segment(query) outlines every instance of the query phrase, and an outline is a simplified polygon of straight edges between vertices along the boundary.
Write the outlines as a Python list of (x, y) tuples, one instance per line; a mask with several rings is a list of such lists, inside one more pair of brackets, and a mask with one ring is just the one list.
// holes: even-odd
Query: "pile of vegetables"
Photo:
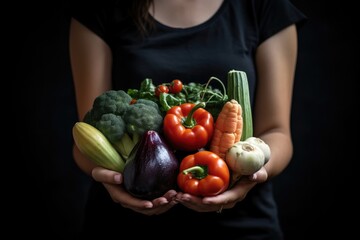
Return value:
[(163, 117), (157, 104), (150, 100), (144, 99), (137, 99), (135, 102), (132, 97), (123, 90), (110, 90), (97, 97), (94, 101), (92, 109), (89, 110), (85, 116), (84, 121), (100, 130), (125, 160), (129, 155), (133, 148), (139, 141), (142, 135), (148, 130), (153, 130), (160, 131), (161, 129)]
[[(270, 158), (270, 148), (264, 141), (253, 136), (253, 131), (250, 99), (247, 79), (245, 72), (234, 70), (228, 72), (227, 89), (221, 81), (215, 77), (210, 78), (205, 84), (196, 83), (184, 84), (178, 79), (155, 86), (150, 78), (144, 79), (139, 89), (117, 90), (111, 90), (103, 93), (94, 100), (93, 106), (86, 115), (83, 121), (75, 123), (73, 129), (73, 135), (75, 143), (81, 152), (98, 165), (124, 174), (124, 186), (127, 191), (138, 198), (147, 199), (153, 199), (161, 196), (170, 189), (178, 189), (201, 197), (218, 195), (226, 190), (243, 176), (251, 175), (260, 169)], [(211, 86), (212, 80), (221, 83), (222, 91)]]

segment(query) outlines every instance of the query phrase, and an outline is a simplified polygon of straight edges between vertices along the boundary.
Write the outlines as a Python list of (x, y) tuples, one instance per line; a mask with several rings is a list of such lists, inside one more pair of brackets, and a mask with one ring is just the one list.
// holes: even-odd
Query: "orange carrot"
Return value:
[(242, 114), (242, 110), (241, 105), (235, 100), (233, 99), (225, 103), (217, 118), (212, 139), (210, 143), (210, 150), (224, 159), (227, 151), (230, 147), (232, 147), (235, 142), (240, 141), (241, 136), (242, 132), (243, 123)]
[(237, 106), (238, 108), (237, 123), (237, 127), (235, 133), (236, 134), (235, 137), (235, 142), (237, 142), (241, 140), (243, 128), (243, 121), (242, 108), (240, 104), (238, 102)]

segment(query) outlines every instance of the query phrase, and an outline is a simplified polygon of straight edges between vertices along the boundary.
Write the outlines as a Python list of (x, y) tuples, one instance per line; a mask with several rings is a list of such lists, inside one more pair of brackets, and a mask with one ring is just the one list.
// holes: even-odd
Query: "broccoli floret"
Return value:
[(121, 116), (118, 116), (112, 113), (108, 113), (101, 116), (100, 120), (95, 123), (95, 127), (101, 131), (107, 138), (111, 143), (115, 143), (120, 140), (126, 130), (125, 127), (125, 123)]
[(163, 118), (157, 104), (153, 104), (152, 100), (141, 99), (141, 101), (139, 100), (134, 104), (130, 105), (125, 114), (123, 118), (126, 124), (126, 128), (127, 132), (133, 135), (138, 134), (139, 136), (143, 135), (146, 131), (150, 130), (154, 130), (160, 132), (162, 124)]
[(118, 116), (123, 116), (132, 99), (130, 95), (128, 95), (125, 91), (121, 90), (109, 90), (98, 96), (94, 101), (92, 111), (92, 119), (95, 121), (99, 121), (101, 117), (103, 114), (112, 113)]
[(163, 118), (157, 104), (151, 100), (139, 99), (132, 105), (132, 97), (122, 90), (110, 90), (100, 95), (94, 100), (93, 107), (85, 114), (84, 121), (99, 129), (119, 153), (120, 153), (124, 159), (127, 159), (130, 153), (138, 142), (140, 141), (142, 135), (148, 130), (153, 130), (160, 131)]
[(145, 99), (137, 99), (136, 102), (138, 104), (142, 103), (143, 104), (148, 105), (156, 109), (159, 114), (163, 114), (162, 113), (160, 110), (159, 105), (155, 102), (151, 100)]
[(112, 113), (108, 113), (101, 116), (100, 120), (96, 122), (95, 127), (101, 131), (111, 143), (117, 151), (121, 154), (123, 158), (127, 159), (131, 151), (138, 141), (138, 139), (131, 139), (129, 135), (126, 132), (126, 128), (125, 123), (121, 116), (118, 116)]
[(97, 125), (96, 124), (96, 121), (94, 120), (92, 112), (93, 112), (92, 109), (88, 111), (85, 115), (83, 121), (93, 126)]

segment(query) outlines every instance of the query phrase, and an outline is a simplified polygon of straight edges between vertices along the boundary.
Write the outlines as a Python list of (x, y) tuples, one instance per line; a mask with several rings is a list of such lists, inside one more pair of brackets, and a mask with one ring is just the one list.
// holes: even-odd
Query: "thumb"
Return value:
[(92, 170), (91, 175), (96, 181), (104, 183), (115, 184), (120, 184), (123, 182), (123, 178), (121, 173), (103, 168), (101, 167), (96, 167)]

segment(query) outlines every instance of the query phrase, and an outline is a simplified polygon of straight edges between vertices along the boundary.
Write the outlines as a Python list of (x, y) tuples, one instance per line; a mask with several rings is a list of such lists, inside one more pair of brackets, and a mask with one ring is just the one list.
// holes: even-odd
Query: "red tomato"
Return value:
[(169, 92), (169, 88), (165, 85), (158, 85), (155, 90), (155, 95), (158, 96), (161, 94), (159, 93), (167, 93)]
[(171, 83), (169, 87), (169, 89), (170, 93), (174, 93), (175, 94), (181, 92), (183, 87), (183, 83), (179, 80), (178, 79), (174, 79)]

